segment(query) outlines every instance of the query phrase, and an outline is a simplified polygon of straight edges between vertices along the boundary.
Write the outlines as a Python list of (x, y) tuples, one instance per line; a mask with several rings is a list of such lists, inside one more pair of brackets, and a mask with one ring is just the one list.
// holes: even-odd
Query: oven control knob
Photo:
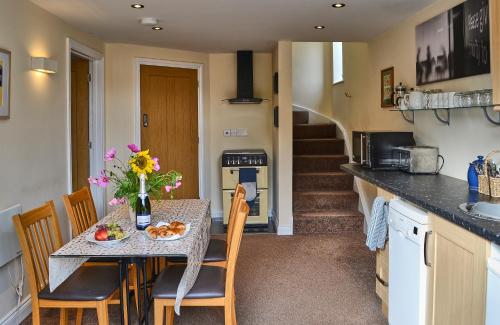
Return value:
[(261, 165), (263, 164), (263, 161), (261, 157), (258, 161), (258, 164)]

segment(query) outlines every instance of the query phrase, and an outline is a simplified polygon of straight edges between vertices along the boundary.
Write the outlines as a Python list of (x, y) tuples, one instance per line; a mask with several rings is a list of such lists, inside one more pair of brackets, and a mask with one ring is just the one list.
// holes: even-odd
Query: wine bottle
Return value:
[(147, 228), (151, 223), (151, 211), (150, 200), (148, 194), (146, 190), (146, 178), (144, 174), (140, 174), (140, 188), (137, 200), (136, 207), (136, 228), (139, 230), (143, 230)]

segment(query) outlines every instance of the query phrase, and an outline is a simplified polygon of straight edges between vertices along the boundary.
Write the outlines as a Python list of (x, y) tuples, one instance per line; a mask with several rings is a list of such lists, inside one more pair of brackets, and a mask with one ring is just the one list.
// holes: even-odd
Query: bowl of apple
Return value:
[(129, 237), (129, 234), (123, 231), (121, 227), (116, 223), (107, 224), (97, 225), (96, 230), (87, 234), (85, 238), (88, 241), (104, 247), (111, 247), (119, 243), (123, 240)]

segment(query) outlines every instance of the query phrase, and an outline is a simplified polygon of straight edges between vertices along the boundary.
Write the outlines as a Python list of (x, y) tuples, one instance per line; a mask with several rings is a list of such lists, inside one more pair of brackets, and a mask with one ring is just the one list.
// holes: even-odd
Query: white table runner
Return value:
[(118, 223), (124, 231), (129, 233), (130, 237), (113, 247), (107, 248), (88, 242), (84, 237), (90, 232), (94, 232), (97, 227), (93, 226), (85, 232), (73, 239), (57, 251), (52, 254), (49, 259), (49, 279), (50, 291), (54, 290), (63, 282), (79, 267), (91, 257), (114, 257), (118, 258), (137, 257), (163, 257), (183, 255), (187, 257), (187, 266), (179, 285), (177, 292), (175, 311), (179, 314), (181, 301), (194, 284), (198, 275), (201, 266), (210, 240), (210, 228), (211, 220), (209, 212), (209, 200), (165, 200), (152, 202), (152, 225), (162, 220), (167, 222), (177, 220), (191, 224), (191, 229), (187, 236), (181, 239), (173, 241), (153, 241), (142, 231), (138, 231), (135, 227), (135, 223), (130, 220), (127, 206), (120, 207), (98, 222), (98, 224), (113, 223)]

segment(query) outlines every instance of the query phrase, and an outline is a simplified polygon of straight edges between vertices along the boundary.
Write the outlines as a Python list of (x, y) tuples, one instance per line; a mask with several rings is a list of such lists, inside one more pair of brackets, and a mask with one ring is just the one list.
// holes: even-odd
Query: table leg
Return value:
[(129, 290), (130, 286), (129, 279), (129, 264), (127, 260), (125, 260), (124, 271), (125, 269), (125, 279), (126, 283), (125, 287), (127, 291), (126, 298), (127, 312), (128, 310), (127, 317), (127, 324), (130, 325), (131, 325), (131, 313), (130, 294)]
[[(123, 285), (122, 285), (124, 280), (123, 263), (122, 259), (118, 259), (119, 271), (119, 291), (120, 311), (120, 324), (124, 325), (124, 310), (123, 291)], [(128, 287), (126, 289), (128, 292)]]
[(135, 261), (136, 269), (136, 287), (138, 291), (137, 298), (138, 296), (138, 302), (137, 300), (138, 308), (138, 316), (137, 314), (138, 319), (138, 323), (141, 324), (143, 319), (142, 314), (143, 309), (141, 297), (141, 273), (142, 263), (140, 259), (139, 259)]
[(142, 267), (143, 273), (143, 286), (144, 294), (143, 292), (144, 298), (144, 305), (143, 303), (144, 311), (144, 321), (146, 325), (150, 322), (148, 322), (149, 310), (149, 305), (148, 288), (147, 284), (148, 280), (146, 262), (147, 264), (147, 259), (143, 257), (142, 261), (143, 269)]

